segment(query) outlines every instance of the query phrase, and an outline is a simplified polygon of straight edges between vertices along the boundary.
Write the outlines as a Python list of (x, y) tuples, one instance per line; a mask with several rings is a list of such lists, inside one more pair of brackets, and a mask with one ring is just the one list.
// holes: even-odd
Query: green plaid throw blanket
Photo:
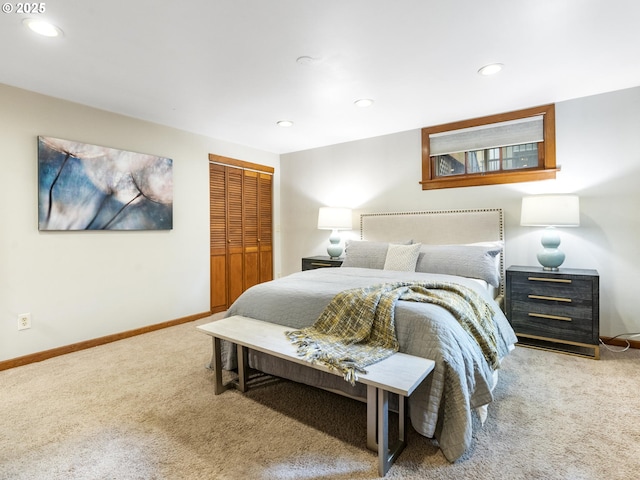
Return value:
[(380, 284), (368, 287), (346, 290), (337, 294), (312, 326), (301, 330), (286, 332), (287, 337), (298, 347), (298, 355), (313, 363), (317, 363), (341, 372), (346, 380), (355, 385), (358, 373), (366, 373), (365, 367), (382, 360), (398, 351), (399, 347), (395, 332), (394, 312), (397, 300), (432, 303), (447, 309), (467, 332), (477, 341), (489, 365), (495, 369), (499, 366), (492, 307), (472, 289), (455, 283), (434, 281), (430, 282), (400, 282)]

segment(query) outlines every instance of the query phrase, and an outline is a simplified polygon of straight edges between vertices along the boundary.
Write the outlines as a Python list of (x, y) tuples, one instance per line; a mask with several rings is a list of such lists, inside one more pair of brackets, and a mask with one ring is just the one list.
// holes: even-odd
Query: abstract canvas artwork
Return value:
[(120, 150), (55, 138), (38, 136), (39, 230), (167, 230), (173, 228), (173, 161), (168, 158)]

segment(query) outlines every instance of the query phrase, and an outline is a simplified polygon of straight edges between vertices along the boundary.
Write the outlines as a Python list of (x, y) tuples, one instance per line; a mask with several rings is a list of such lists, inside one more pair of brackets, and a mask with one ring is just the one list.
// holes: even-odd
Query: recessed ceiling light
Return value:
[(293, 126), (293, 122), (288, 120), (282, 120), (277, 122), (277, 125), (281, 127), (289, 127)]
[(43, 36), (51, 37), (55, 37), (62, 36), (63, 32), (60, 28), (50, 23), (43, 20), (31, 19), (24, 19), (22, 23), (32, 31)]
[(374, 101), (373, 99), (369, 99), (365, 98), (366, 99), (360, 99), (355, 101), (354, 104), (359, 107), (364, 108), (373, 105)]
[(499, 63), (495, 63), (493, 64), (489, 64), (482, 67), (478, 70), (478, 74), (485, 76), (486, 76), (492, 75), (498, 73), (503, 68), (503, 64)]

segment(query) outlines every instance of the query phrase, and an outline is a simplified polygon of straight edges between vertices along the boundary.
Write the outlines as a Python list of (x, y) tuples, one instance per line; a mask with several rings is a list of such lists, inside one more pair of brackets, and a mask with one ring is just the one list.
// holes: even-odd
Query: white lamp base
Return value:
[(334, 229), (331, 234), (329, 238), (330, 244), (327, 248), (328, 255), (332, 258), (339, 258), (343, 251), (342, 245), (341, 247), (340, 243), (340, 236), (338, 230)]
[(565, 254), (557, 248), (561, 242), (559, 232), (553, 227), (547, 227), (542, 235), (541, 242), (543, 246), (543, 251), (537, 254), (537, 258), (539, 262), (543, 267), (544, 270), (553, 271), (558, 271), (560, 265), (565, 261)]

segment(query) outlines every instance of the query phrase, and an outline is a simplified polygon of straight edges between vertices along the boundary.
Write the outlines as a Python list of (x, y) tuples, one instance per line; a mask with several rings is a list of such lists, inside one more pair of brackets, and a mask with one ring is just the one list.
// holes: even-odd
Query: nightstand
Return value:
[(344, 258), (332, 258), (328, 256), (314, 256), (312, 257), (306, 257), (302, 258), (302, 270), (308, 270), (320, 268), (331, 267), (339, 267), (342, 265)]
[(555, 350), (599, 359), (599, 276), (596, 270), (562, 268), (556, 272), (544, 270), (540, 267), (511, 266), (506, 271), (506, 314), (521, 344), (525, 346)]

